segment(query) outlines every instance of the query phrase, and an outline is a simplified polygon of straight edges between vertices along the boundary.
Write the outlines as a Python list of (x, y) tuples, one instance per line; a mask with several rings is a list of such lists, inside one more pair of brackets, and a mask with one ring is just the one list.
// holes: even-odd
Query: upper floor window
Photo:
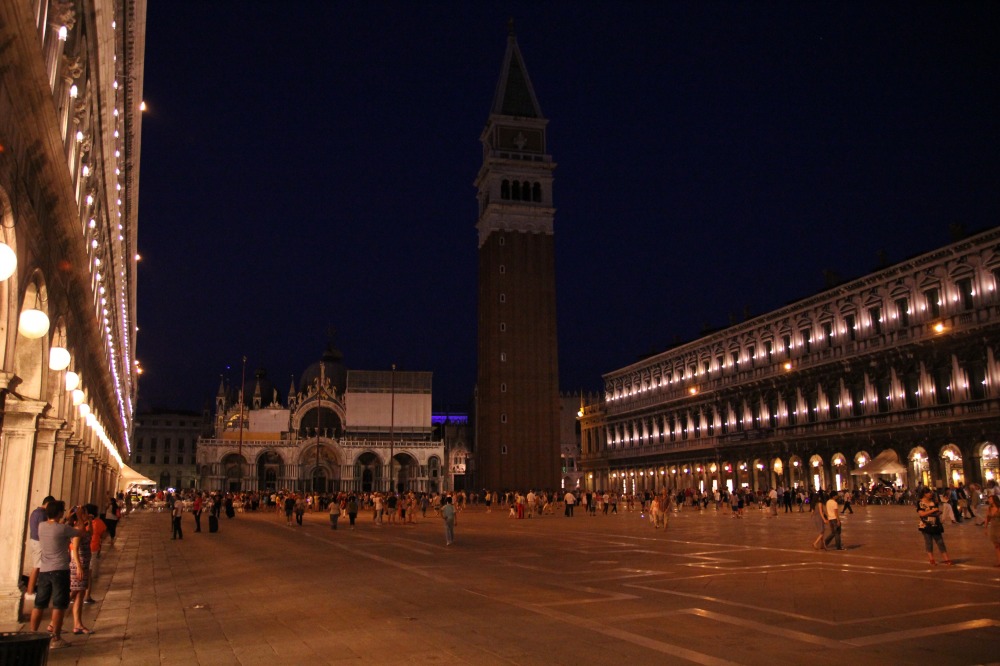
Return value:
[(910, 320), (909, 303), (906, 297), (902, 298), (896, 299), (895, 304), (898, 320), (901, 327), (908, 327), (910, 324)]
[(974, 305), (973, 297), (974, 295), (973, 283), (971, 278), (962, 278), (955, 283), (958, 291), (958, 296), (961, 307), (964, 310), (969, 310), (973, 309)]
[(940, 307), (941, 305), (939, 291), (937, 288), (932, 288), (924, 291), (923, 295), (926, 301), (926, 306), (931, 318), (936, 318), (940, 317)]
[(827, 321), (822, 324), (823, 336), (827, 346), (829, 347), (833, 345), (833, 326), (832, 322)]
[(773, 346), (771, 341), (765, 341), (764, 346), (766, 355), (768, 362), (772, 362), (773, 352)]
[(791, 357), (791, 336), (786, 334), (782, 336), (782, 342), (785, 355), (786, 359)]
[(811, 330), (807, 328), (800, 331), (802, 341), (802, 345), (806, 354), (811, 353)]
[(851, 341), (855, 341), (857, 333), (856, 320), (855, 316), (852, 314), (845, 316), (845, 326), (848, 338)]
[(876, 306), (876, 307), (869, 308), (868, 312), (873, 332), (877, 335), (881, 335), (883, 331), (882, 326), (882, 315), (881, 308)]

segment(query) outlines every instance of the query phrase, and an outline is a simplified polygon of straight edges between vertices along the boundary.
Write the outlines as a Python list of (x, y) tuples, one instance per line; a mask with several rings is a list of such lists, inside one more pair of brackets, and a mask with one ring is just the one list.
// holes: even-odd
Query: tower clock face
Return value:
[(544, 152), (544, 144), (541, 130), (510, 127), (498, 127), (498, 143), (500, 149), (522, 152), (531, 152), (540, 153)]

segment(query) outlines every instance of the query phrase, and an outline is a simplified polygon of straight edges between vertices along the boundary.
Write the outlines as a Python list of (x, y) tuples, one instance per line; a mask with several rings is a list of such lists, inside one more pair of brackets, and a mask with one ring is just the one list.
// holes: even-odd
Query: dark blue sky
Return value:
[(549, 119), (549, 150), (558, 164), (554, 185), (561, 389), (598, 389), (603, 373), (749, 313), (763, 313), (822, 290), (824, 269), (849, 279), (876, 269), (880, 249), (892, 263), (948, 243), (954, 222), (973, 232), (1000, 222), (1000, 3), (607, 2), (153, 2), (148, 9), (139, 212), (139, 356), (145, 369), (140, 385), (141, 408), (198, 408), (214, 395), (221, 372), (238, 381), (240, 357), (248, 356), (248, 375), (263, 366), (281, 391), (323, 352), (330, 325), (349, 368), (433, 370), (436, 404), (460, 404), (472, 393), (476, 370), (476, 201), (473, 183), (482, 159), (480, 142), (505, 48), (507, 18), (511, 17), (543, 112)]

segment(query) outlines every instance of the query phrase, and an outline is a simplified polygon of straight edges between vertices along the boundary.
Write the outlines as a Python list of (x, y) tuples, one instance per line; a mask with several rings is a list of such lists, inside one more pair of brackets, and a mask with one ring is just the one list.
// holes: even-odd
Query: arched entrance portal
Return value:
[(942, 448), (940, 454), (942, 463), (943, 479), (945, 486), (957, 486), (965, 482), (965, 478), (963, 462), (961, 451), (953, 444), (948, 444)]
[(910, 451), (908, 458), (910, 465), (911, 477), (917, 486), (930, 486), (932, 483), (932, 479), (930, 467), (930, 460), (926, 450), (922, 447), (916, 447)]
[(355, 463), (355, 479), (360, 480), (360, 490), (367, 493), (378, 489), (382, 477), (381, 470), (382, 465), (380, 460), (373, 452), (366, 452), (360, 456)]
[(257, 463), (257, 472), (258, 488), (267, 491), (275, 491), (278, 487), (278, 481), (280, 469), (283, 462), (279, 454), (274, 451), (266, 451), (259, 456)]
[(311, 479), (312, 489), (315, 492), (327, 492), (329, 489), (326, 470), (322, 468), (314, 468)]
[(981, 460), (982, 472), (981, 477), (983, 482), (987, 483), (998, 480), (1000, 476), (1000, 458), (998, 458), (998, 449), (996, 445), (986, 441), (982, 446), (981, 453)]
[(339, 473), (340, 467), (337, 455), (333, 448), (325, 442), (321, 441), (303, 450), (300, 458), (301, 472), (301, 477), (308, 486), (302, 490), (317, 493), (324, 493), (339, 490)]
[(395, 486), (393, 490), (400, 493), (410, 490), (419, 490), (417, 484), (420, 474), (418, 462), (409, 454), (399, 453), (394, 456), (392, 461), (393, 477), (395, 480)]
[(236, 492), (241, 491), (243, 472), (247, 463), (242, 456), (236, 453), (232, 453), (225, 456), (222, 461), (224, 476), (224, 488), (229, 492)]

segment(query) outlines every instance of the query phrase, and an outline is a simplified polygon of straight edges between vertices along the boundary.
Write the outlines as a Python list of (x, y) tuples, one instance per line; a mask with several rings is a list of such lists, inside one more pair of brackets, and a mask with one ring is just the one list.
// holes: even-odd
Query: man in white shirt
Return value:
[(573, 512), (576, 499), (572, 492), (567, 492), (564, 497), (565, 507), (565, 515), (568, 517), (573, 517)]
[(831, 531), (825, 540), (825, 544), (828, 548), (832, 540), (836, 541), (836, 550), (844, 550), (841, 541), (841, 525), (838, 498), (838, 493), (832, 492), (826, 503), (826, 509), (829, 527)]

